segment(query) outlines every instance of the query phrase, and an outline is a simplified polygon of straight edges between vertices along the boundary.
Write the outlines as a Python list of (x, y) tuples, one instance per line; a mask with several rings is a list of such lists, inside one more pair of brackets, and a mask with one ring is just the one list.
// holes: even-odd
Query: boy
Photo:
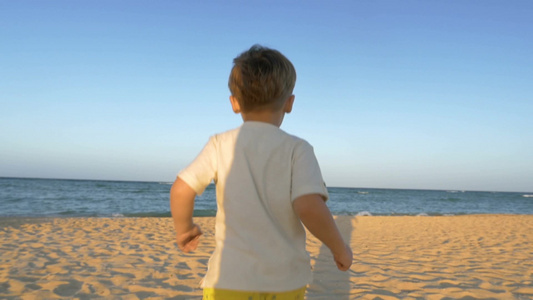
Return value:
[(186, 253), (195, 250), (202, 232), (192, 219), (195, 195), (200, 195), (212, 180), (216, 185), (217, 210), (215, 232), (216, 247), (208, 263), (208, 269), (202, 284), (205, 299), (303, 299), (306, 286), (312, 278), (309, 257), (305, 249), (306, 237), (302, 224), (331, 250), (338, 268), (344, 272), (352, 265), (352, 252), (344, 242), (325, 203), (329, 197), (312, 148), (306, 141), (286, 133), (279, 128), (285, 114), (291, 112), (294, 100), (293, 90), (296, 79), (296, 72), (291, 62), (278, 51), (255, 45), (235, 58), (228, 84), (231, 92), (230, 101), (234, 112), (240, 114), (244, 122), (240, 127), (211, 137), (209, 141), (197, 158), (179, 174), (171, 189), (170, 202), (179, 248)]

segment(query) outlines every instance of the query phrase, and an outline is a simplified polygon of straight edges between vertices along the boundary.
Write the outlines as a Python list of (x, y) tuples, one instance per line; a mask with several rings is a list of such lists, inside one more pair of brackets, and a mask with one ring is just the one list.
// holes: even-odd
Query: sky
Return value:
[(196, 156), (211, 135), (239, 126), (243, 120), (231, 110), (227, 82), (233, 58), (256, 43), (279, 50), (293, 62), (297, 72), (294, 111), (286, 116), (281, 128), (310, 142), (313, 146), (327, 185), (335, 187), (508, 191), (533, 192), (533, 1), (527, 1), (237, 1), (55, 1), (0, 1), (0, 177), (17, 177), (155, 181), (172, 182), (178, 172)]

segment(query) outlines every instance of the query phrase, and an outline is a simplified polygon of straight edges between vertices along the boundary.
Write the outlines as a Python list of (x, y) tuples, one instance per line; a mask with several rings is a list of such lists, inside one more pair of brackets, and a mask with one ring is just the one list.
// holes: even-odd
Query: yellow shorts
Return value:
[(208, 288), (203, 288), (203, 300), (303, 300), (305, 295), (306, 288), (305, 286), (296, 290), (284, 292), (276, 292), (272, 293), (268, 292), (260, 292), (240, 291)]

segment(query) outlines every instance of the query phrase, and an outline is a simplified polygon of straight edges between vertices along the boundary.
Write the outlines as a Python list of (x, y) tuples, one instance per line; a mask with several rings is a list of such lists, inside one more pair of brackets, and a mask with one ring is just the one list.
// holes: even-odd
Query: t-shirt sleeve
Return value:
[(321, 194), (325, 201), (329, 198), (326, 186), (323, 180), (319, 165), (314, 153), (312, 146), (306, 142), (302, 142), (295, 149), (292, 161), (291, 201), (292, 201), (301, 196), (309, 194)]
[(212, 136), (197, 157), (186, 168), (179, 172), (178, 177), (184, 181), (195, 191), (197, 195), (201, 195), (209, 184), (214, 180), (216, 180), (217, 161), (216, 140), (216, 136)]

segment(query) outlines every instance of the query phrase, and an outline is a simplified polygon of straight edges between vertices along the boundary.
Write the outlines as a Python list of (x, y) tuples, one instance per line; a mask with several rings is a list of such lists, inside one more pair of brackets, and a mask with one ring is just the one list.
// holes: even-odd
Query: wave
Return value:
[(529, 198), (533, 198), (533, 194), (526, 194), (522, 195), (522, 197)]
[[(164, 212), (158, 211), (160, 212), (148, 212), (130, 213), (126, 213), (122, 214), (118, 213), (113, 214), (113, 217), (139, 217), (146, 218), (144, 217), (153, 218), (162, 218), (171, 217), (171, 213), (169, 212)], [(193, 215), (195, 217), (212, 217), (216, 216), (216, 210), (210, 210), (206, 209), (208, 210), (194, 210)]]
[(439, 200), (446, 202), (458, 202), (462, 200), (460, 198), (456, 198), (450, 197), (448, 198), (442, 198)]
[(356, 216), (372, 216), (372, 214), (370, 212), (366, 211), (362, 211), (358, 213), (357, 212)]
[[(409, 213), (372, 213), (368, 211), (362, 211), (354, 215), (357, 217), (360, 216), (385, 216), (400, 217), (405, 216), (409, 217), (416, 216), (433, 217), (446, 216), (467, 215), (466, 213), (444, 213), (446, 214), (435, 212), (431, 212)], [(336, 215), (348, 215), (352, 216), (355, 214), (339, 214), (333, 213)]]

